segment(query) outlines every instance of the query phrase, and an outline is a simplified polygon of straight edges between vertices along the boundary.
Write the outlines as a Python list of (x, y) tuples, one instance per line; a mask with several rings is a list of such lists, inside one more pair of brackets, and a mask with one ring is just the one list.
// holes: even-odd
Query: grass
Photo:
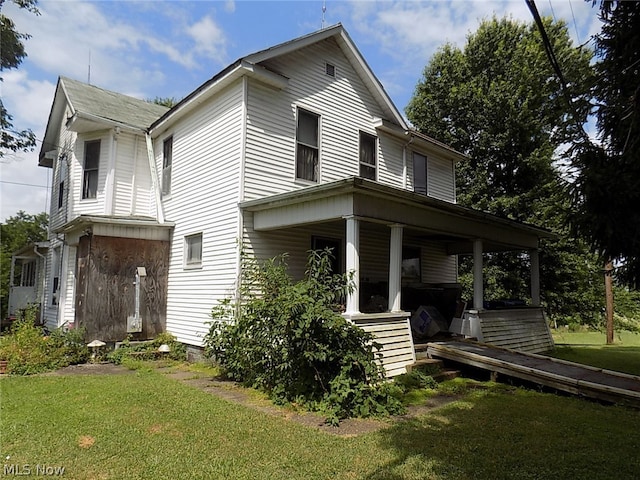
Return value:
[(151, 370), (119, 375), (7, 377), (0, 379), (2, 397), (0, 451), (5, 465), (43, 465), (64, 467), (64, 478), (81, 479), (207, 478), (262, 479), (467, 479), (474, 478), (513, 479), (636, 478), (640, 468), (637, 446), (640, 442), (640, 412), (616, 406), (605, 406), (583, 400), (510, 387), (469, 389), (458, 380), (443, 386), (448, 393), (466, 392), (461, 400), (415, 419), (399, 422), (381, 431), (350, 438), (334, 436), (228, 402)]
[(635, 333), (623, 331), (615, 333), (613, 345), (606, 345), (606, 335), (601, 332), (568, 332), (556, 331), (553, 335), (556, 346), (552, 356), (570, 361), (640, 376), (640, 335)]

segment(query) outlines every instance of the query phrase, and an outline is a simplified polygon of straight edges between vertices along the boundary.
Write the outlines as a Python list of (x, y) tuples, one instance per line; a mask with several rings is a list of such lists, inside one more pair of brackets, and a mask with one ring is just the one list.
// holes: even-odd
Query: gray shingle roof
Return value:
[(169, 110), (166, 107), (125, 95), (106, 90), (65, 77), (61, 77), (61, 82), (74, 111), (84, 113), (137, 128), (145, 129)]

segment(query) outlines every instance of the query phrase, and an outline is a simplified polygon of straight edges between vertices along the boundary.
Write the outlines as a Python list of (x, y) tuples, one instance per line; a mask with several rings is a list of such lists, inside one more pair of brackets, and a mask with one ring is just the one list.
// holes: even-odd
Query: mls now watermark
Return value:
[(43, 464), (37, 464), (33, 465), (29, 464), (4, 464), (3, 472), (5, 476), (63, 476), (66, 468), (62, 466), (55, 466)]

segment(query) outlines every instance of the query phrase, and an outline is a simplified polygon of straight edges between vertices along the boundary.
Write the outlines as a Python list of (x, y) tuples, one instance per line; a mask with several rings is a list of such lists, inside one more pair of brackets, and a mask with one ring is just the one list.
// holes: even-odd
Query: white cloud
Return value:
[(208, 57), (222, 63), (226, 56), (225, 45), (226, 47), (226, 39), (223, 31), (214, 21), (210, 16), (206, 16), (187, 29), (187, 34), (195, 41), (195, 51), (199, 52)]

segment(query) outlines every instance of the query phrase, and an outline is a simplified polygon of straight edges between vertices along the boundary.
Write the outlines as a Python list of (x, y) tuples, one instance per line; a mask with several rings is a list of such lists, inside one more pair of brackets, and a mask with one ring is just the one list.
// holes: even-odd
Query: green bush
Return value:
[(161, 345), (167, 344), (171, 350), (167, 353), (163, 354), (163, 358), (179, 361), (186, 361), (186, 349), (185, 345), (177, 341), (175, 337), (168, 333), (161, 333), (155, 339), (140, 343), (132, 343), (130, 338), (125, 339), (119, 347), (108, 354), (107, 359), (116, 364), (121, 364), (127, 360), (135, 359), (138, 360), (151, 360), (158, 359), (158, 349)]
[(22, 375), (34, 374), (57, 369), (73, 364), (85, 363), (90, 355), (88, 349), (83, 342), (83, 330), (65, 330), (61, 328), (54, 330), (48, 337), (42, 328), (35, 325), (35, 315), (32, 310), (27, 309), (24, 315), (15, 322), (8, 335), (0, 336), (0, 359), (8, 361), (7, 373)]
[(398, 413), (404, 408), (396, 397), (396, 386), (385, 383), (383, 369), (375, 358), (380, 348), (371, 335), (344, 319), (338, 311), (351, 287), (348, 276), (332, 274), (330, 250), (310, 252), (304, 279), (296, 283), (289, 277), (284, 255), (258, 265), (250, 261), (245, 267), (243, 298), (240, 305), (234, 305), (228, 300), (212, 310), (213, 321), (205, 339), (206, 355), (217, 360), (228, 377), (265, 392), (277, 403), (295, 403), (326, 413), (328, 421), (333, 423), (350, 416), (368, 416)]

